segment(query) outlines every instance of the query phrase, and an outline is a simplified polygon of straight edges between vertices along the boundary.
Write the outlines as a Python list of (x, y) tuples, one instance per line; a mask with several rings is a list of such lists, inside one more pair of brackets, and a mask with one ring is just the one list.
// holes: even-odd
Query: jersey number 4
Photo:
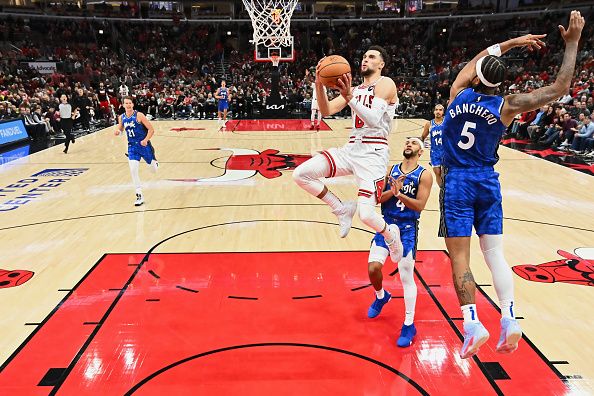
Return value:
[(457, 145), (462, 149), (465, 150), (471, 149), (470, 148), (474, 145), (475, 141), (475, 137), (473, 133), (470, 131), (476, 129), (476, 123), (467, 121), (464, 125), (463, 129), (461, 133), (461, 136), (467, 138), (467, 142), (463, 143), (461, 138)]

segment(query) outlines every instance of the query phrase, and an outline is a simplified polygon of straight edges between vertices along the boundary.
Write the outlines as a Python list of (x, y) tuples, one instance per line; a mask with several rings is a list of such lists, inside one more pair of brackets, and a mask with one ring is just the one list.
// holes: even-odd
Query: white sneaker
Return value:
[(357, 207), (357, 203), (352, 201), (344, 203), (342, 208), (337, 211), (332, 211), (337, 217), (339, 222), (340, 228), (340, 237), (345, 238), (348, 234), (350, 230), (352, 224), (352, 220), (356, 211)]
[(136, 196), (136, 200), (134, 204), (136, 206), (140, 206), (144, 203), (143, 196), (141, 193), (137, 193)]
[(390, 243), (386, 238), (385, 241), (388, 247), (391, 259), (394, 263), (398, 263), (402, 259), (403, 255), (403, 246), (400, 237), (400, 230), (396, 224), (390, 224), (386, 227), (392, 236)]

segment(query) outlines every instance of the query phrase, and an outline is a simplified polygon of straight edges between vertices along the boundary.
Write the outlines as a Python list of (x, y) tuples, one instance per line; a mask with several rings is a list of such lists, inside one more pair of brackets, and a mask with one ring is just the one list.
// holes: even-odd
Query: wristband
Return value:
[(494, 56), (499, 57), (502, 55), (501, 48), (499, 44), (495, 44), (487, 48), (488, 54)]

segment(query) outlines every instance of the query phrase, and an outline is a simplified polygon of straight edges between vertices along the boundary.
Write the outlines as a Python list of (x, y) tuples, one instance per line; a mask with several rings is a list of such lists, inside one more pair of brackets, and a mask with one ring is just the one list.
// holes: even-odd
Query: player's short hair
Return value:
[(135, 102), (133, 97), (131, 96), (126, 96), (124, 97), (122, 103), (125, 100), (130, 100), (134, 105), (134, 101)]
[(438, 103), (433, 107), (435, 108), (440, 107), (445, 110), (445, 106), (443, 104), (439, 103)]
[(374, 50), (379, 52), (385, 64), (385, 69), (388, 65), (388, 63), (389, 59), (387, 51), (381, 46), (377, 45), (373, 45), (369, 47), (368, 50)]
[(504, 62), (501, 58), (491, 55), (487, 55), (484, 59), (481, 66), (481, 71), (486, 80), (492, 84), (498, 84), (504, 81), (505, 77), (506, 70), (506, 66)]

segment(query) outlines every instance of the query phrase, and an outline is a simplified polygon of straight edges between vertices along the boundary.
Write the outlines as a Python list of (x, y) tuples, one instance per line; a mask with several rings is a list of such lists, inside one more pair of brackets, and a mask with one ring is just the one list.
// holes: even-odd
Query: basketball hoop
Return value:
[(280, 56), (278, 55), (271, 55), (270, 57), (272, 64), (274, 67), (278, 67), (280, 60)]
[[(260, 45), (272, 49), (270, 48), (293, 47), (293, 38), (290, 33), (290, 23), (293, 12), (299, 0), (242, 0), (252, 22), (253, 30), (253, 42), (257, 49)], [(275, 64), (273, 56), (269, 54), (269, 59)], [(282, 58), (282, 55), (277, 58)]]

